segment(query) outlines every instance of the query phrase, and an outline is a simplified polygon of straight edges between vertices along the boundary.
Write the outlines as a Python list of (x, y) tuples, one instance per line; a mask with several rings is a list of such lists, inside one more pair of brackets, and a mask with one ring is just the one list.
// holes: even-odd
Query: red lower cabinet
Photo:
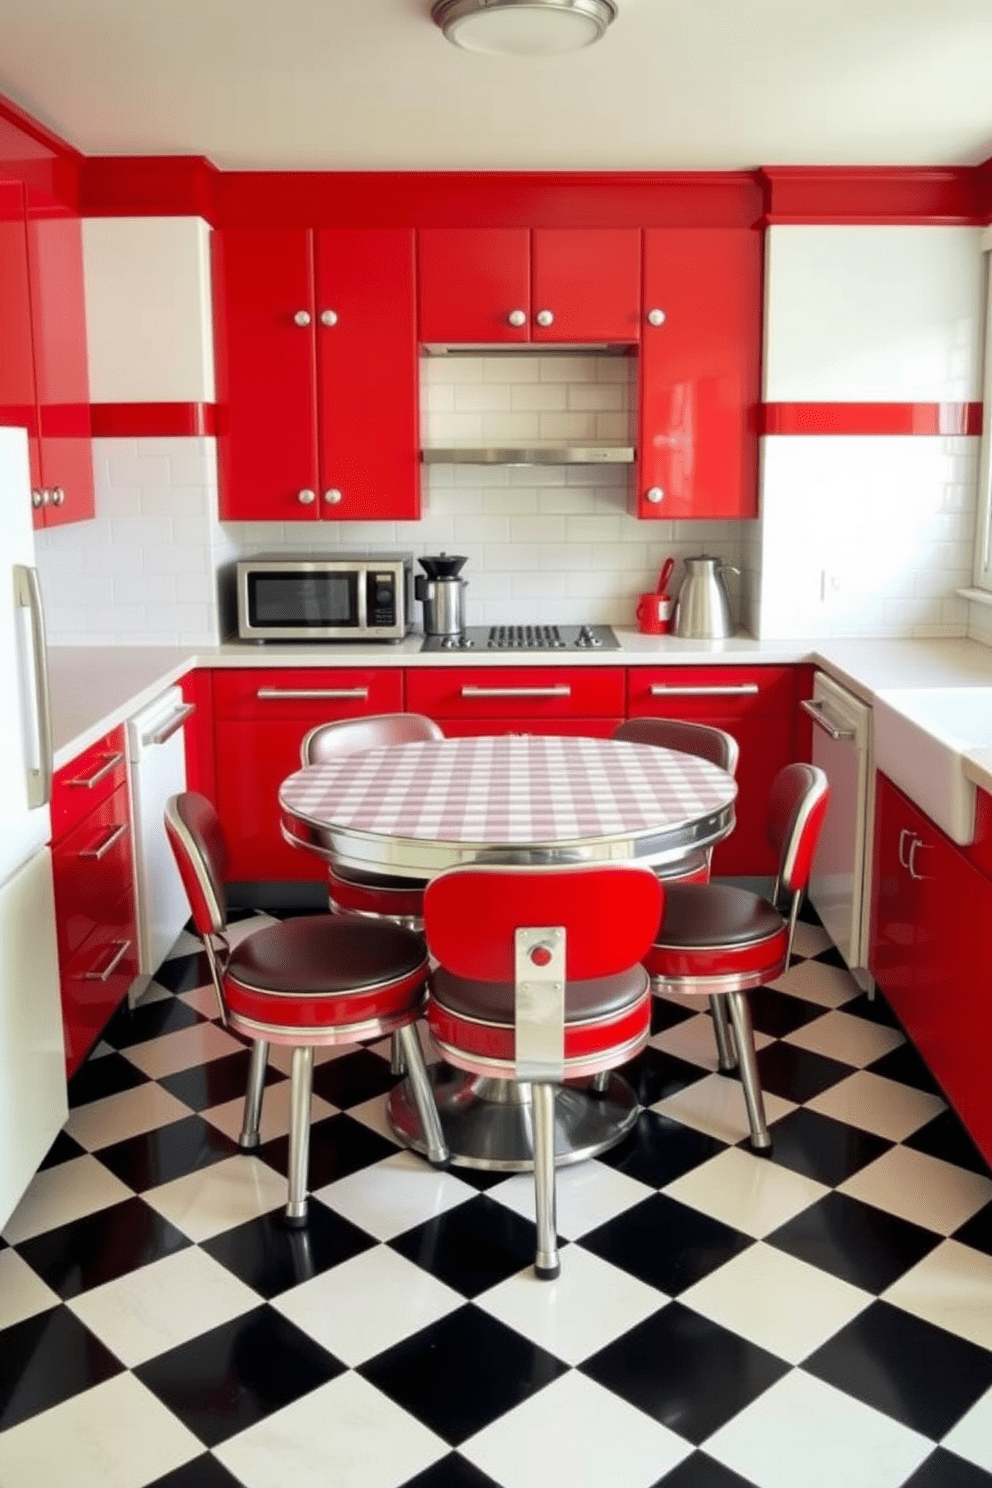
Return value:
[(988, 926), (992, 923), (992, 882), (923, 814), (883, 776), (879, 776), (876, 798), (874, 882), (869, 969), (947, 1097), (985, 1157), (992, 1164), (992, 1096), (988, 1074), (988, 1051), (992, 1043), (992, 972), (987, 951)]
[(52, 798), (54, 887), (67, 1070), (71, 1076), (82, 1062), (119, 1004), (124, 1000), (138, 971), (137, 931), (134, 899), (130, 807), (126, 781), (123, 730), (115, 729), (55, 775)]
[(251, 668), (213, 672), (216, 803), (229, 844), (228, 880), (237, 882), (319, 881), (326, 877), (326, 865), (317, 856), (287, 843), (280, 832), (278, 788), (286, 777), (300, 767), (300, 745), (305, 734), (316, 725), (338, 719), (398, 711), (403, 707), (403, 673), (398, 669), (321, 669)]
[(775, 855), (765, 838), (765, 814), (772, 782), (778, 770), (796, 758), (796, 670), (790, 667), (643, 667), (628, 670), (628, 716), (666, 717), (704, 723), (730, 733), (741, 748), (737, 776), (736, 824), (733, 833), (714, 850), (713, 874), (731, 876), (769, 875), (778, 871)]

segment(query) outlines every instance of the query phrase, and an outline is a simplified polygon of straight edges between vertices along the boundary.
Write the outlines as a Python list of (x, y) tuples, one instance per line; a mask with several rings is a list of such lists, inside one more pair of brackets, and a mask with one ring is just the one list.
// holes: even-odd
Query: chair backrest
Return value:
[(345, 756), (388, 745), (444, 739), (443, 731), (430, 718), (414, 713), (393, 713), (334, 721), (314, 727), (305, 736), (301, 745), (301, 761), (303, 765), (329, 762)]
[(427, 885), (424, 901), (424, 927), (430, 951), (441, 964), (458, 977), (476, 981), (514, 983), (516, 975), (515, 946), (516, 930), (527, 927), (563, 927), (566, 933), (566, 975), (570, 981), (610, 976), (629, 969), (641, 961), (656, 936), (664, 905), (664, 890), (655, 875), (645, 867), (583, 865), (558, 869), (527, 867), (467, 867), (448, 870)]
[(793, 895), (804, 892), (808, 883), (813, 859), (826, 812), (829, 795), (828, 779), (822, 769), (808, 763), (793, 763), (780, 770), (773, 781), (766, 816), (766, 834), (768, 842), (778, 856), (778, 880), (780, 888)]
[(668, 748), (698, 756), (734, 775), (739, 757), (739, 747), (736, 740), (726, 731), (708, 725), (681, 720), (657, 717), (641, 717), (623, 721), (614, 731), (612, 737), (616, 740)]
[(190, 905), (197, 931), (204, 937), (222, 932), (226, 925), (227, 909), (224, 883), (228, 859), (227, 848), (221, 822), (213, 805), (206, 797), (194, 792), (184, 792), (173, 796), (167, 801), (165, 811), (165, 828)]

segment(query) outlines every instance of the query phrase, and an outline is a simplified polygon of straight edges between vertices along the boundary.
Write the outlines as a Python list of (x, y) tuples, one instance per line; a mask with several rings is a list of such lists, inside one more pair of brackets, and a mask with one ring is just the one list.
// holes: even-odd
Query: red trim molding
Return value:
[(765, 224), (876, 225), (981, 225), (989, 220), (990, 203), (981, 167), (914, 168), (896, 167), (767, 167), (757, 173), (764, 186), (766, 202)]
[(93, 437), (166, 437), (211, 436), (217, 433), (216, 405), (212, 403), (192, 402), (191, 403), (95, 403), (91, 405), (92, 433)]
[(954, 435), (979, 436), (982, 430), (982, 404), (978, 402), (914, 403), (883, 403), (771, 402), (763, 405), (761, 412), (761, 432), (770, 435)]

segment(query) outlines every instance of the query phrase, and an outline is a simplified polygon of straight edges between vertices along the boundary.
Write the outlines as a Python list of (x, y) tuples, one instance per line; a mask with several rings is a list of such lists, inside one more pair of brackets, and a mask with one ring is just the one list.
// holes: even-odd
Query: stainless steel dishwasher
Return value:
[(872, 710), (869, 706), (823, 672), (816, 672), (813, 699), (801, 704), (814, 720), (812, 760), (825, 771), (830, 787), (830, 800), (810, 879), (809, 899), (859, 985), (870, 990), (874, 984), (867, 968), (870, 921), (874, 783), (871, 741)]
[(186, 789), (184, 725), (196, 708), (184, 702), (180, 687), (172, 687), (127, 723), (128, 762), (133, 827), (140, 971), (131, 991), (131, 1003), (147, 989), (148, 983), (176, 941), (189, 917), (189, 905), (164, 829), (164, 807), (170, 796)]

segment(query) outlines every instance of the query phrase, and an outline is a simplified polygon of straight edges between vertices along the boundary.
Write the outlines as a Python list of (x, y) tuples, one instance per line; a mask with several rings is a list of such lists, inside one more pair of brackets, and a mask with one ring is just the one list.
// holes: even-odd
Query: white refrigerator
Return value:
[(67, 1098), (55, 924), (51, 850), (52, 745), (43, 613), (34, 556), (27, 437), (23, 429), (0, 428), (0, 811), (0, 1230), (6, 1223), (67, 1116)]

